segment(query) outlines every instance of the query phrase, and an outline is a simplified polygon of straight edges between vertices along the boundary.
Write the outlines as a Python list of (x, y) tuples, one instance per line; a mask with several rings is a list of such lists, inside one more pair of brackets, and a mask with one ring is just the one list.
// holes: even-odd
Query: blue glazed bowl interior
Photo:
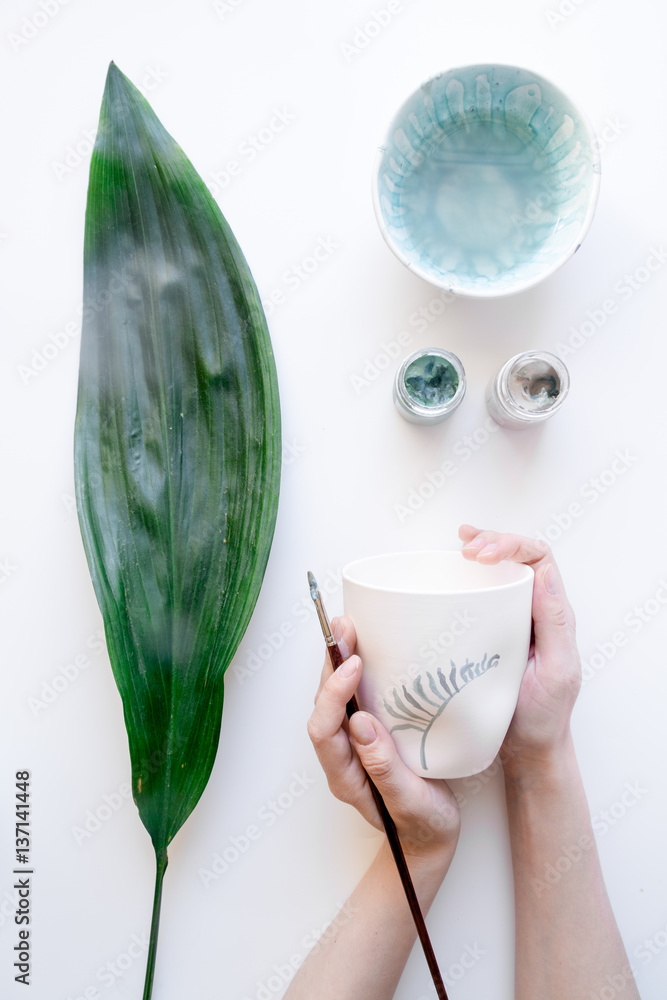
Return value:
[(374, 193), (376, 215), (387, 243), (405, 264), (428, 281), (462, 295), (485, 296), (508, 294), (533, 286), (565, 262), (580, 245), (593, 217), (599, 184), (599, 158), (595, 136), (586, 119), (562, 92), (539, 75), (516, 67), (481, 64), (452, 70), (431, 79), (409, 98), (396, 115), (378, 157)]

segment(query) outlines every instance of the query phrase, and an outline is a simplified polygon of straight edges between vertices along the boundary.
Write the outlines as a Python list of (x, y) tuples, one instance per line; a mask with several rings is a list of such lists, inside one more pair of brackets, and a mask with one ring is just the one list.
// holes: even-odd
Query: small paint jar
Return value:
[(437, 348), (427, 348), (415, 352), (403, 361), (397, 372), (394, 384), (394, 402), (399, 412), (406, 420), (419, 424), (434, 424), (448, 418), (460, 404), (466, 391), (466, 375), (460, 360), (453, 353)]
[(486, 394), (486, 403), (490, 415), (500, 424), (517, 429), (526, 428), (542, 422), (550, 417), (562, 406), (569, 389), (569, 373), (561, 359), (549, 352), (529, 351), (514, 356), (505, 363), (489, 383)]

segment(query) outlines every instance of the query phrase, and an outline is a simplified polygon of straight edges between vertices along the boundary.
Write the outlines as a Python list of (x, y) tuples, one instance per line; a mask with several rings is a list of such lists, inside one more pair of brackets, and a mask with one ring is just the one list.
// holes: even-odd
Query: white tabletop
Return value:
[[(380, 0), (376, 3), (237, 0), (190, 3), (160, 0), (5, 0), (0, 20), (3, 193), (0, 221), (2, 291), (2, 531), (0, 537), (1, 670), (0, 994), (9, 1000), (26, 994), (13, 980), (13, 783), (16, 770), (31, 769), (33, 805), (32, 1000), (140, 997), (153, 886), (152, 848), (129, 796), (129, 761), (121, 706), (100, 636), (101, 621), (86, 567), (73, 500), (72, 441), (77, 379), (84, 212), (90, 152), (109, 60), (136, 82), (212, 188), (246, 255), (268, 309), (281, 389), (285, 448), (280, 513), (260, 603), (229, 672), (219, 755), (201, 802), (172, 845), (164, 895), (154, 1000), (263, 1000), (274, 998), (369, 864), (380, 840), (350, 808), (333, 800), (305, 732), (322, 660), (322, 640), (309, 603), (305, 571), (316, 572), (332, 615), (342, 610), (340, 567), (353, 557), (399, 549), (456, 546), (460, 522), (550, 537), (577, 615), (581, 654), (589, 667), (574, 719), (575, 736), (608, 889), (644, 1000), (664, 1000), (667, 966), (665, 645), (667, 578), (665, 389), (666, 224), (663, 12), (650, 0), (514, 0), (455, 5), (429, 0)], [(422, 81), (442, 68), (490, 60), (527, 66), (553, 80), (580, 103), (603, 138), (603, 177), (596, 217), (579, 253), (545, 283), (513, 298), (440, 304), (438, 291), (407, 271), (386, 248), (374, 220), (369, 187), (375, 146), (394, 109)], [(428, 920), (453, 1000), (511, 1000), (513, 963), (512, 885), (502, 779), (494, 770), (464, 784), (463, 834), (453, 866)], [(518, 351), (566, 344), (573, 389), (562, 411), (538, 431), (484, 433), (484, 386), (503, 361)], [(392, 371), (410, 351), (433, 344), (455, 351), (468, 371), (468, 396), (450, 421), (429, 430), (405, 423), (391, 404)], [(400, 516), (407, 499), (446, 458), (454, 458), (457, 473), (411, 514)], [(423, 956), (415, 950), (396, 995), (401, 1000), (433, 997)], [(478, 956), (460, 978), (465, 950)]]

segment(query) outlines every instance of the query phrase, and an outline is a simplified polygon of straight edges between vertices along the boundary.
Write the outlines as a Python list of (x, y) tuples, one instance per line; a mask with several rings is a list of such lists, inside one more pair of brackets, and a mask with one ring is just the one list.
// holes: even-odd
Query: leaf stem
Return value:
[(161, 904), (162, 884), (168, 861), (166, 848), (159, 851), (156, 847), (156, 874), (154, 898), (145, 984), (144, 989), (143, 1000), (150, 1000), (152, 992), (156, 956)]

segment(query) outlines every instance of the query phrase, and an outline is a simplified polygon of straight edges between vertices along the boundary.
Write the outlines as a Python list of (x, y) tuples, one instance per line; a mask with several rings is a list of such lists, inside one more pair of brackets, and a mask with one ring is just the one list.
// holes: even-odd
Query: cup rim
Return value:
[[(505, 583), (482, 587), (457, 587), (453, 589), (427, 588), (411, 589), (370, 584), (354, 578), (351, 573), (358, 565), (396, 556), (404, 556), (432, 554), (459, 555), (463, 557), (460, 549), (424, 549), (418, 550), (397, 551), (366, 556), (347, 563), (342, 569), (342, 580), (361, 588), (379, 593), (402, 594), (408, 596), (421, 596), (425, 597), (452, 596), (474, 594), (487, 594), (523, 586), (534, 579), (534, 571), (532, 567), (525, 564), (513, 562), (514, 566), (523, 571), (516, 580)], [(497, 564), (477, 564), (486, 568), (490, 568), (512, 560), (502, 560)]]
[[(506, 297), (525, 291), (541, 283), (557, 271), (574, 256), (591, 228), (599, 197), (601, 177), (601, 155), (597, 134), (589, 117), (571, 97), (569, 93), (549, 78), (524, 66), (498, 61), (485, 61), (453, 66), (432, 75), (412, 90), (395, 111), (382, 132), (381, 142), (377, 143), (371, 181), (372, 204), (378, 227), (384, 241), (397, 258), (407, 269), (433, 286), (450, 292), (458, 297), (485, 299)], [(388, 136), (395, 130), (397, 120), (408, 104), (421, 89), (446, 74), (486, 67), (519, 70), (534, 76), (538, 82), (543, 81), (560, 93), (576, 111), (590, 137), (592, 156), (592, 187), (587, 209), (575, 242), (549, 267), (532, 278), (514, 282), (508, 289), (475, 289), (463, 286), (460, 281), (440, 278), (412, 261), (391, 236), (380, 205), (379, 178)]]

